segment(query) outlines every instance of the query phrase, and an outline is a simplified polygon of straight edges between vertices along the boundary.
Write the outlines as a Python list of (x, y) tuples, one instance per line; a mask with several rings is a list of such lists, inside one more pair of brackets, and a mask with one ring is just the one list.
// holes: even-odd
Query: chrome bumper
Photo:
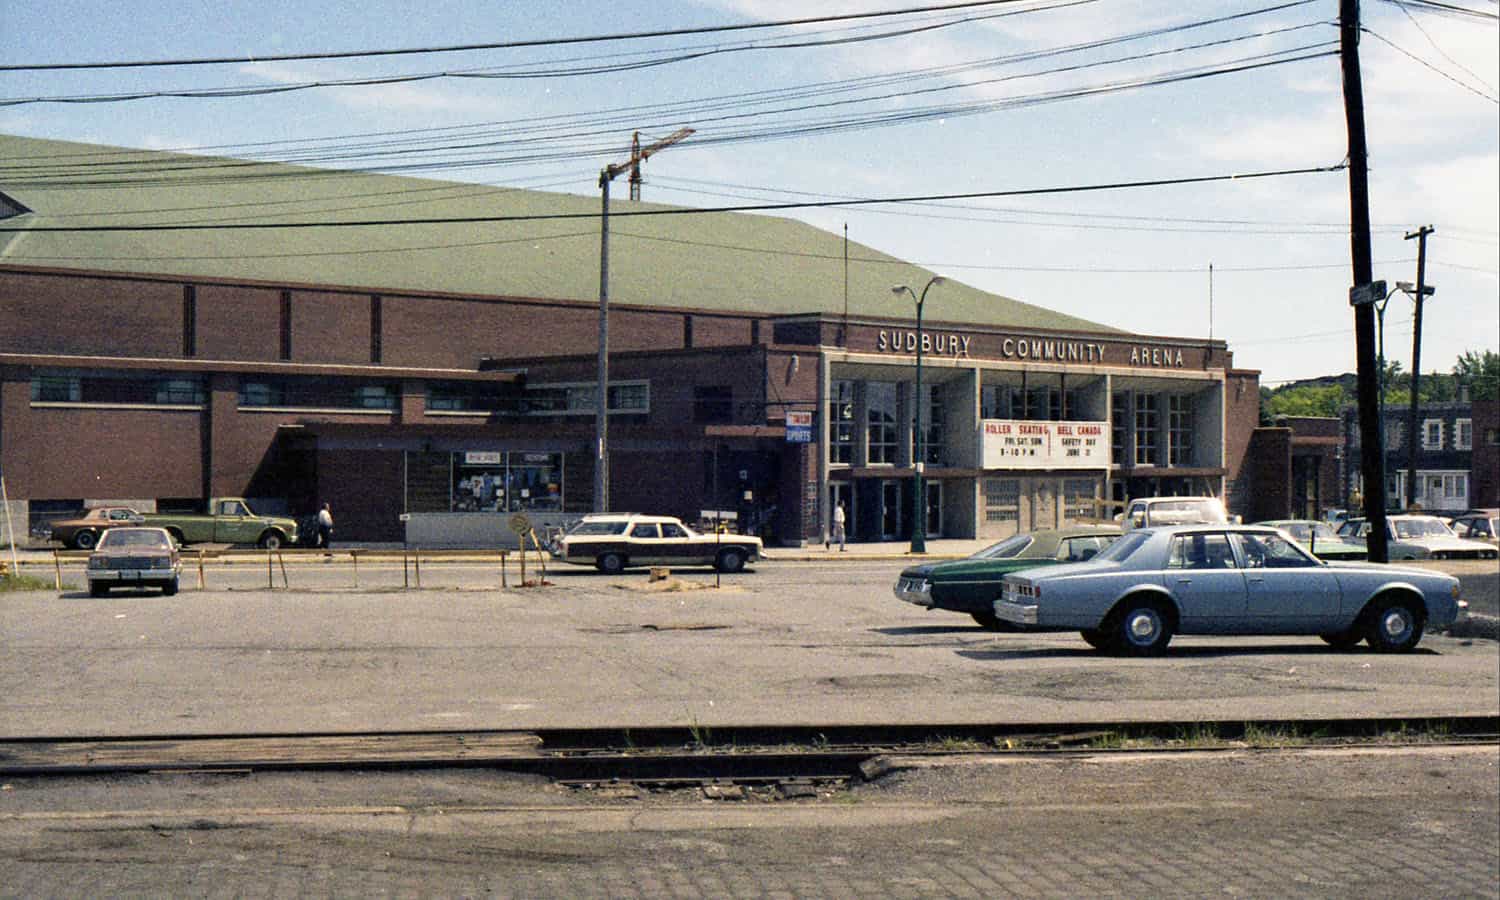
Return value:
[(930, 582), (925, 579), (899, 578), (893, 588), (894, 596), (903, 601), (927, 608), (932, 608), (931, 587)]
[(1019, 625), (1038, 625), (1039, 609), (1036, 603), (1027, 604), (1011, 602), (1003, 598), (994, 602), (993, 609), (996, 617), (1000, 620)]

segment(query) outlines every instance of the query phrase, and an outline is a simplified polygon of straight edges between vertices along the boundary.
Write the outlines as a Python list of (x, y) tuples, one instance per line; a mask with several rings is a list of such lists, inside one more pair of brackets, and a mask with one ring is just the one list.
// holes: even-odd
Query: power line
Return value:
[(1440, 69), (1367, 27), (1362, 27), (1361, 31), (1375, 38), (1400, 53), (1449, 81), (1493, 103), (1500, 104), (1500, 99), (1476, 88)]
[[(1186, 177), (1042, 188), (973, 192), (881, 198), (736, 205), (710, 208), (676, 208), (611, 212), (612, 216), (623, 218), (672, 216), (860, 206), (882, 203), (904, 203), (996, 197), (1062, 194), (1240, 181), (1308, 174), (1322, 174), (1344, 170), (1347, 164), (1341, 161), (1336, 165), (1221, 175)], [(524, 221), (560, 221), (598, 218), (596, 213), (555, 213), (548, 214), (397, 219), (353, 221), (158, 225), (123, 225), (0, 227), (0, 233), (70, 233), (178, 231), (371, 227), (428, 224), (469, 224)]]
[(1500, 18), (1496, 13), (1478, 10), (1456, 4), (1437, 2), (1433, 0), (1384, 0), (1399, 7), (1415, 9), (1455, 17), (1464, 17), (1478, 19), (1496, 20)]
[(283, 54), (254, 54), (246, 56), (98, 62), (0, 65), (0, 71), (40, 71), (195, 66), (341, 59), (542, 47), (625, 41), (667, 37), (738, 32), (834, 22), (864, 20), (929, 12), (957, 10), (1020, 3), (1029, 0), (976, 0), (971, 2), (911, 7), (877, 11), (776, 20), (765, 22), (566, 37), (393, 49), (374, 49)]

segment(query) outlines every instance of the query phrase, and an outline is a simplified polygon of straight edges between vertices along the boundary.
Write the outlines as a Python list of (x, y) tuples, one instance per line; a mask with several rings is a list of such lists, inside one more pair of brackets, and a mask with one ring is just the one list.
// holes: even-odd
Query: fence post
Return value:
[(57, 549), (52, 550), (55, 570), (55, 588), (60, 594), (62, 589), (61, 580), (61, 573), (60, 560)]
[(502, 589), (508, 589), (506, 565), (507, 557), (507, 553), (503, 548), (500, 552), (500, 570), (502, 585)]
[(198, 587), (199, 591), (207, 589), (206, 588), (204, 561), (205, 552), (202, 548), (197, 551)]
[(350, 553), (353, 564), (353, 577), (355, 590), (359, 590), (358, 567), (358, 561), (360, 550), (351, 548)]
[(283, 577), (283, 588), (289, 590), (289, 582), (285, 565), (284, 556), (278, 549), (276, 555)]

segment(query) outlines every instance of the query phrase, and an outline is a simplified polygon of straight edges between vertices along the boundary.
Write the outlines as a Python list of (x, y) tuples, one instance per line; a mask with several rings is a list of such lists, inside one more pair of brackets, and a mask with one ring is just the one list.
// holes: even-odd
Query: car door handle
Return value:
[(1260, 576), (1247, 576), (1247, 581), (1251, 583), (1257, 584), (1264, 583), (1264, 578)]
[(1181, 584), (1190, 584), (1192, 581), (1192, 579), (1188, 577), (1180, 577), (1176, 580)]

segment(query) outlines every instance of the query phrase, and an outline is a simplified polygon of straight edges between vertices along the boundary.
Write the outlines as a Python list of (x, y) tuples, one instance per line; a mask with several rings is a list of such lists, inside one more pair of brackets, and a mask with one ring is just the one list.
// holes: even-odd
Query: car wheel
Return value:
[(109, 591), (108, 583), (96, 581), (89, 581), (89, 592), (92, 597), (102, 597), (107, 595)]
[(625, 567), (625, 558), (620, 554), (611, 552), (603, 554), (596, 559), (596, 567), (601, 573), (613, 575), (622, 572)]
[(94, 532), (87, 530), (81, 530), (74, 535), (72, 545), (79, 550), (92, 550), (97, 544), (98, 537)]
[(1108, 633), (1102, 629), (1082, 629), (1080, 634), (1084, 641), (1096, 650), (1103, 650), (1108, 648), (1110, 642)]
[(722, 572), (729, 573), (739, 572), (744, 566), (745, 558), (742, 552), (736, 549), (722, 550), (717, 557), (717, 569)]
[(1320, 638), (1332, 648), (1339, 651), (1350, 651), (1361, 641), (1363, 637), (1357, 628), (1352, 628), (1347, 630), (1320, 634)]
[(1377, 602), (1371, 607), (1366, 624), (1365, 637), (1371, 648), (1379, 652), (1406, 652), (1414, 648), (1422, 636), (1425, 624), (1422, 616), (1409, 600), (1399, 598)]
[(273, 531), (268, 531), (261, 535), (258, 543), (261, 548), (272, 550), (280, 549), (284, 543), (284, 538), (279, 532)]
[(1150, 599), (1128, 600), (1118, 607), (1111, 624), (1106, 626), (1105, 630), (1109, 637), (1111, 649), (1122, 655), (1139, 656), (1158, 655), (1165, 649), (1172, 636), (1171, 620), (1160, 601)]
[(162, 596), (173, 596), (178, 592), (179, 586), (179, 581), (176, 577), (171, 580), (163, 583), (162, 588)]

